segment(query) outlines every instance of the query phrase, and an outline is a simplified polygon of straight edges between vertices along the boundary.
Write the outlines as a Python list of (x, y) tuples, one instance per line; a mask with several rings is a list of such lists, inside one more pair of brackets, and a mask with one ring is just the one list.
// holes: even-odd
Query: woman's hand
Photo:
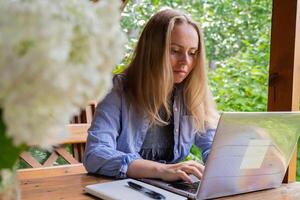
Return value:
[(191, 183), (192, 181), (191, 177), (188, 175), (192, 174), (198, 178), (201, 179), (203, 175), (204, 170), (205, 166), (195, 161), (189, 160), (191, 161), (180, 162), (182, 163), (170, 164), (165, 164), (161, 167), (160, 174), (160, 178), (165, 181), (173, 181), (180, 180), (180, 179), (184, 181), (189, 182)]
[(188, 182), (192, 182), (192, 178), (188, 175), (192, 174), (198, 178), (201, 179), (204, 171), (204, 166), (201, 164), (195, 161), (187, 161), (179, 163), (173, 164), (165, 164), (143, 159), (137, 159), (130, 164), (127, 171), (127, 175), (130, 177), (135, 178), (156, 178), (161, 179), (165, 181), (171, 181), (182, 180)]

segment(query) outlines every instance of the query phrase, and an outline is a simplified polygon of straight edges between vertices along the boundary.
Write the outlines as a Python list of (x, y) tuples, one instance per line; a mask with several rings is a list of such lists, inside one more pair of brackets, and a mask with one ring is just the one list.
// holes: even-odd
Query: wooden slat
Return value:
[(289, 165), (287, 171), (285, 175), (284, 180), (283, 182), (287, 183), (291, 183), (296, 181), (297, 164), (297, 144), (294, 151), (294, 152), (291, 159), (292, 160)]
[(82, 109), (79, 117), (79, 122), (77, 123), (86, 123), (87, 122), (87, 118), (85, 117), (87, 117), (86, 110), (84, 109)]
[[(300, 33), (299, 29), (300, 19), (300, 8), (299, 1), (295, 0), (273, 0), (272, 26), (271, 39), (271, 48), (269, 78), (268, 110), (269, 111), (294, 111), (299, 109), (299, 94), (300, 86), (299, 82), (300, 76), (299, 72), (300, 64), (300, 45), (299, 41)], [(295, 151), (287, 172), (284, 182), (292, 182), (296, 180), (296, 157), (297, 152)]]
[(69, 138), (63, 141), (62, 140), (62, 144), (73, 143), (85, 143), (87, 138), (87, 131), (90, 126), (90, 124), (86, 123), (84, 124), (71, 124), (67, 125), (68, 131), (69, 129), (70, 136)]
[(74, 158), (79, 161), (80, 161), (80, 154), (79, 156), (80, 153), (79, 152), (78, 145), (76, 144), (72, 144), (72, 149)]
[(71, 145), (73, 146), (73, 155), (76, 159), (77, 160), (80, 162), (83, 162), (83, 159), (85, 147), (85, 143), (77, 143), (79, 144), (75, 144)]
[(75, 159), (74, 158), (70, 153), (65, 150), (65, 147), (58, 147), (60, 148), (55, 148), (55, 151), (60, 155), (68, 162), (71, 164), (78, 164), (79, 162)]
[(86, 118), (86, 123), (91, 123), (93, 118), (93, 107), (92, 109), (93, 105), (89, 105), (85, 108)]
[(84, 152), (85, 148), (85, 144), (81, 143), (83, 144), (77, 144), (81, 147), (79, 147), (80, 161), (83, 162)]
[(73, 144), (73, 154), (76, 159), (80, 162), (83, 162), (83, 157), (85, 146), (85, 144), (83, 143), (79, 143), (81, 144)]
[(29, 152), (25, 151), (26, 152), (22, 152), (20, 156), (24, 161), (32, 167), (36, 168), (37, 167), (42, 167), (42, 166)]
[(126, 6), (129, 1), (130, 0), (122, 0), (123, 3), (122, 4), (120, 10), (123, 11), (124, 10)]
[(45, 168), (41, 167), (42, 168), (37, 168), (23, 169), (17, 170), (17, 177), (19, 180), (32, 179), (43, 178), (69, 175), (78, 174), (83, 174), (87, 173), (83, 165), (81, 164), (74, 164), (72, 165), (68, 165), (54, 166)]
[(55, 161), (57, 160), (58, 156), (58, 154), (54, 151), (53, 151), (46, 161), (43, 163), (43, 167), (47, 167), (52, 166)]

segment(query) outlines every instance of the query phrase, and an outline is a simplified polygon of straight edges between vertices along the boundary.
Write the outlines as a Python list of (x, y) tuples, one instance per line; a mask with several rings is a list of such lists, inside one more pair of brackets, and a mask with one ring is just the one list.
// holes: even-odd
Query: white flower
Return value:
[(20, 189), (19, 191), (18, 188), (18, 180), (16, 179), (16, 175), (15, 171), (7, 169), (3, 169), (1, 170), (0, 171), (0, 175), (1, 179), (0, 184), (0, 198), (1, 196), (3, 200), (17, 199), (21, 199)]
[(54, 144), (67, 136), (64, 128), (72, 116), (79, 111), (79, 107), (84, 107), (89, 100), (99, 100), (111, 86), (111, 73), (115, 64), (119, 62), (122, 57), (125, 37), (121, 30), (119, 23), (120, 19), (120, 0), (102, 0), (96, 3), (86, 0), (0, 0), (0, 106), (4, 111), (4, 120), (7, 127), (7, 134), (12, 137), (16, 145), (23, 143), (45, 147)]

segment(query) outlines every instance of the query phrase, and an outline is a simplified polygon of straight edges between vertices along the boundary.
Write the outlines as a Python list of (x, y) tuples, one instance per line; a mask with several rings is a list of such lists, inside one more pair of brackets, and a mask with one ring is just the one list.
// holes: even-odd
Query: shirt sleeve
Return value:
[(195, 145), (200, 148), (202, 152), (202, 156), (204, 163), (205, 163), (207, 159), (212, 146), (212, 144), (216, 129), (207, 129), (205, 133), (196, 133), (195, 140)]
[(135, 160), (140, 158), (140, 155), (137, 153), (127, 153), (116, 150), (117, 142), (117, 138), (120, 132), (121, 126), (121, 96), (119, 91), (114, 87), (111, 91), (97, 107), (95, 115), (93, 121), (89, 130), (88, 131), (88, 135), (86, 147), (84, 156), (83, 163), (88, 172), (93, 173), (120, 178), (126, 178), (126, 175), (129, 164)]

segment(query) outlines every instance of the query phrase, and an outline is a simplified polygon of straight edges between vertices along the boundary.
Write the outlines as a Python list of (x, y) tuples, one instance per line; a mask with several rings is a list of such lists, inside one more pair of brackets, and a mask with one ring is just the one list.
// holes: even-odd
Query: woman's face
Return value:
[(180, 83), (188, 76), (190, 72), (193, 68), (196, 58), (198, 50), (198, 45), (199, 41), (197, 32), (192, 25), (185, 23), (181, 23), (183, 24), (178, 24), (174, 26), (174, 28), (171, 33), (171, 38), (170, 57), (170, 61), (173, 69), (174, 83)]

